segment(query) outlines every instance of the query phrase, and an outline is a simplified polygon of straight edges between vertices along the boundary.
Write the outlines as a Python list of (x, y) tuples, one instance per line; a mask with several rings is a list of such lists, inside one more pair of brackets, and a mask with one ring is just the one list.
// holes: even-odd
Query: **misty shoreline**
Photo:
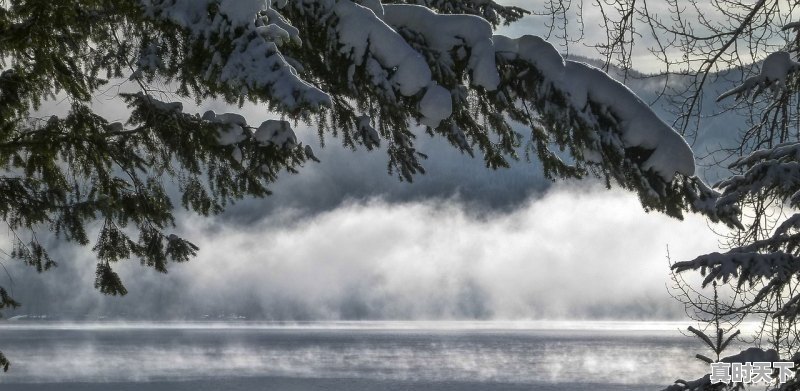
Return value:
[[(45, 329), (213, 329), (261, 329), (270, 330), (274, 329), (367, 330), (421, 330), (425, 331), (440, 330), (527, 330), (544, 331), (548, 330), (567, 331), (669, 331), (684, 330), (693, 323), (682, 320), (350, 320), (328, 321), (275, 321), (253, 320), (132, 320), (114, 319), (100, 320), (96, 319), (74, 320), (67, 320), (52, 318), (36, 319), (5, 319), (0, 322), (0, 328)], [(740, 324), (740, 328), (744, 331), (757, 328), (758, 324)]]

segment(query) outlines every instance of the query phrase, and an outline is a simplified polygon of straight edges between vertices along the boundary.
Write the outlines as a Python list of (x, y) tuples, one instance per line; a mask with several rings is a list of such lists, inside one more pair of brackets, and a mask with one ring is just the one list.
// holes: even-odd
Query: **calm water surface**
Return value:
[(677, 323), (573, 322), (354, 322), (281, 324), (266, 323), (41, 323), (0, 322), (0, 347), (13, 362), (12, 371), (0, 377), (0, 390), (194, 390), (351, 390), (660, 390), (678, 377), (701, 376), (705, 367), (691, 357), (703, 348), (694, 340), (679, 333), (686, 325)]

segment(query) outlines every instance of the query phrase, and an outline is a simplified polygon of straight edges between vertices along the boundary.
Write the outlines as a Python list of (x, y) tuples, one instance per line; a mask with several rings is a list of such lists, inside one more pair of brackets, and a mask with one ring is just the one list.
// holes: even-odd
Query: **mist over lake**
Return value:
[(15, 358), (14, 369), (0, 379), (3, 390), (35, 391), (52, 390), (317, 390), (636, 390), (659, 389), (675, 380), (675, 374), (702, 373), (706, 366), (692, 359), (690, 352), (700, 348), (698, 342), (679, 333), (680, 323), (668, 322), (327, 322), (281, 323), (244, 322), (98, 323), (13, 322), (0, 325), (0, 336), (5, 352)]

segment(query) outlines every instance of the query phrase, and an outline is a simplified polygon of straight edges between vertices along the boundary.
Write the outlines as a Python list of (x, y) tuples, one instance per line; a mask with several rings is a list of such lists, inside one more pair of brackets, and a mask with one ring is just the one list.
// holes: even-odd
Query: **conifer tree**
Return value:
[[(551, 179), (597, 177), (637, 193), (644, 207), (680, 218), (685, 211), (701, 212), (735, 226), (735, 208), (714, 208), (717, 194), (694, 176), (693, 153), (681, 136), (657, 117), (644, 102), (600, 70), (564, 59), (552, 45), (533, 35), (514, 39), (494, 34), (494, 27), (520, 20), (528, 11), (483, 0), (350, 1), (340, 0), (0, 0), (0, 165), (0, 212), (14, 240), (11, 255), (42, 272), (57, 265), (37, 238), (37, 231), (48, 230), (64, 240), (91, 247), (97, 258), (95, 288), (108, 295), (125, 295), (126, 289), (113, 267), (117, 261), (132, 258), (163, 273), (171, 262), (186, 262), (199, 248), (173, 233), (176, 206), (208, 217), (243, 197), (264, 197), (281, 173), (298, 173), (303, 165), (316, 160), (312, 148), (298, 142), (292, 127), (305, 124), (318, 129), (320, 137), (338, 137), (347, 148), (382, 149), (388, 154), (388, 172), (408, 181), (423, 172), (424, 154), (415, 148), (415, 139), (422, 133), (445, 138), (465, 154), (480, 156), (490, 168), (502, 168), (523, 155), (541, 162), (546, 176)], [(247, 102), (259, 103), (279, 117), (254, 126), (237, 113), (191, 112), (182, 103), (217, 99), (239, 107)], [(114, 95), (128, 107), (128, 116), (122, 122), (102, 116), (94, 99), (122, 82), (135, 89)], [(48, 100), (68, 101), (69, 111), (61, 116), (45, 112)], [(19, 305), (0, 288), (0, 309)], [(169, 183), (177, 184), (180, 194), (175, 200), (164, 190)], [(101, 227), (96, 237), (88, 235), (92, 224)]]
[[(663, 78), (674, 82), (665, 85), (663, 98), (674, 104), (679, 128), (686, 136), (703, 135), (703, 120), (722, 109), (738, 111), (743, 119), (729, 134), (728, 147), (710, 153), (731, 175), (712, 186), (721, 193), (709, 208), (721, 211), (738, 210), (738, 228), (723, 235), (724, 250), (671, 264), (678, 299), (685, 305), (689, 317), (701, 324), (702, 330), (690, 327), (689, 331), (712, 349), (715, 357), (697, 356), (704, 364), (719, 361), (731, 363), (790, 361), (795, 364), (793, 377), (783, 384), (774, 383), (767, 389), (800, 390), (800, 329), (797, 321), (800, 310), (800, 93), (800, 61), (800, 22), (795, 20), (799, 4), (795, 2), (723, 0), (712, 4), (695, 0), (668, 0), (665, 13), (657, 11), (646, 2), (616, 0), (601, 4), (608, 28), (607, 41), (596, 46), (608, 61), (625, 68), (631, 67), (631, 53), (635, 39), (641, 39), (645, 30), (654, 44), (650, 49), (662, 62)], [(744, 390), (744, 384), (715, 382), (707, 375), (695, 380), (678, 380), (666, 391)], [(703, 103), (711, 82), (732, 84), (732, 88), (714, 96), (718, 106), (704, 112)], [(753, 339), (743, 339), (737, 328), (743, 321), (754, 321), (761, 325)], [(551, 0), (546, 7), (563, 18), (570, 4), (558, 0)], [(752, 346), (730, 355), (731, 341), (737, 339)], [(698, 271), (702, 278), (699, 285), (691, 283), (683, 275)]]

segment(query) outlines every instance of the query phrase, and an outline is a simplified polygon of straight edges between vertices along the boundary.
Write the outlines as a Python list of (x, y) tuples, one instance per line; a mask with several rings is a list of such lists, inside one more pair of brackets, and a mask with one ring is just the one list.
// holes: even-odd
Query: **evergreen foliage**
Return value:
[[(388, 155), (388, 171), (409, 182), (424, 170), (425, 155), (414, 147), (416, 125), (423, 124), (428, 135), (444, 137), (468, 155), (479, 154), (491, 169), (506, 167), (522, 153), (541, 162), (550, 179), (597, 177), (638, 193), (644, 207), (680, 218), (686, 210), (701, 212), (735, 226), (735, 208), (714, 208), (715, 193), (689, 172), (661, 172), (649, 161), (659, 146), (658, 140), (632, 144), (627, 122), (625, 109), (585, 91), (582, 96), (552, 75), (566, 68), (594, 72), (565, 62), (549, 44), (542, 53), (559, 58), (557, 69), (525, 56), (502, 52), (492, 42), (492, 26), (518, 21), (527, 11), (483, 0), (428, 0), (387, 2), (338, 0), (59, 0), (10, 0), (0, 2), (0, 113), (0, 214), (13, 236), (13, 255), (41, 272), (57, 265), (37, 238), (38, 230), (49, 230), (62, 239), (91, 247), (98, 259), (95, 287), (104, 294), (123, 295), (128, 292), (113, 267), (117, 261), (138, 257), (142, 265), (166, 274), (170, 262), (186, 262), (199, 248), (172, 233), (176, 205), (204, 216), (222, 212), (226, 206), (245, 197), (264, 197), (281, 173), (295, 173), (314, 156), (311, 148), (297, 143), (288, 122), (272, 121), (251, 127), (238, 114), (186, 113), (181, 103), (162, 101), (166, 95), (193, 102), (216, 99), (240, 106), (246, 102), (262, 104), (291, 122), (316, 126), (320, 136), (339, 136), (346, 147), (384, 148)], [(129, 117), (120, 123), (106, 118), (96, 110), (95, 98), (126, 79), (138, 92), (116, 94), (129, 107)], [(454, 30), (429, 31), (409, 24), (389, 23), (390, 10), (396, 16), (406, 12), (422, 12), (447, 26), (476, 27), (474, 41)], [(70, 111), (60, 116), (39, 113), (45, 101), (67, 101)], [(598, 79), (622, 92), (620, 97), (650, 109), (604, 74)], [(172, 182), (179, 187), (180, 199), (170, 198), (165, 188)], [(18, 305), (2, 289), (0, 308)], [(90, 224), (101, 224), (97, 237), (90, 238)], [(390, 60), (398, 51), (410, 54), (394, 63)], [(354, 14), (363, 25), (352, 26)], [(447, 45), (437, 41), (450, 36)], [(353, 37), (367, 31), (366, 38)]]
[[(725, 214), (733, 210), (738, 215), (736, 229), (720, 231), (723, 250), (672, 264), (673, 294), (684, 306), (690, 319), (700, 324), (700, 328), (690, 328), (689, 332), (713, 350), (715, 357), (695, 356), (706, 364), (713, 362), (741, 363), (761, 361), (786, 361), (794, 363), (793, 377), (779, 385), (777, 380), (763, 388), (784, 391), (800, 389), (800, 331), (797, 320), (800, 313), (800, 176), (800, 62), (800, 22), (795, 20), (800, 3), (771, 0), (748, 1), (730, 0), (707, 2), (696, 0), (668, 0), (663, 8), (637, 0), (615, 0), (595, 3), (595, 11), (602, 15), (606, 34), (591, 44), (606, 60), (606, 67), (612, 63), (626, 72), (633, 66), (634, 46), (645, 46), (657, 60), (661, 80), (668, 80), (659, 96), (675, 114), (675, 122), (687, 137), (708, 137), (704, 125), (717, 121), (725, 114), (736, 113), (743, 120), (725, 131), (719, 147), (708, 152), (709, 165), (731, 175), (713, 186), (720, 196), (709, 198), (707, 208)], [(565, 44), (575, 42), (575, 33), (583, 34), (583, 7), (579, 4), (562, 0), (543, 1), (544, 14), (550, 17), (552, 30)], [(711, 382), (709, 374), (694, 380), (677, 379), (666, 391), (717, 391), (751, 389), (741, 382)], [(736, 329), (745, 320), (758, 323), (755, 335), (745, 336)], [(730, 338), (751, 347), (724, 358), (732, 346)], [(699, 284), (684, 277), (689, 272), (698, 272), (702, 278)], [(734, 85), (725, 92), (714, 90), (713, 84)], [(717, 104), (709, 110), (707, 94), (714, 94)]]

